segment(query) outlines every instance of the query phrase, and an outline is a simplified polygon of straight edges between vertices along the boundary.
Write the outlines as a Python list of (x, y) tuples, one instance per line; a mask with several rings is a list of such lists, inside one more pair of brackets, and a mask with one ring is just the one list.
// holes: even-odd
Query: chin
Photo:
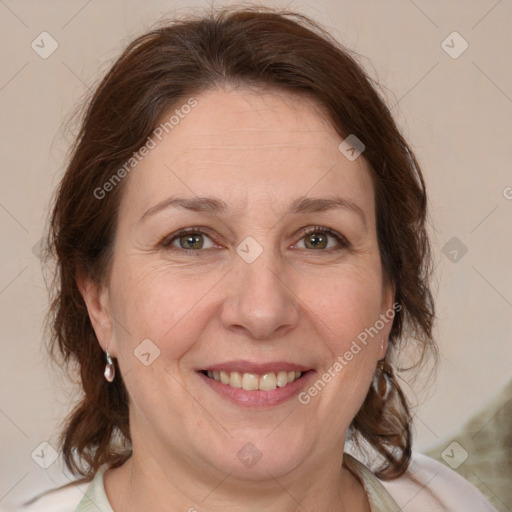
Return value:
[(283, 426), (282, 436), (267, 429), (259, 434), (253, 432), (249, 435), (236, 435), (227, 442), (220, 443), (216, 446), (224, 447), (212, 463), (216, 466), (219, 471), (225, 474), (229, 473), (241, 480), (252, 481), (262, 481), (271, 478), (278, 478), (287, 474), (299, 466), (305, 459), (309, 451), (308, 442), (304, 439), (300, 439), (300, 435), (295, 436), (289, 431), (289, 427)]

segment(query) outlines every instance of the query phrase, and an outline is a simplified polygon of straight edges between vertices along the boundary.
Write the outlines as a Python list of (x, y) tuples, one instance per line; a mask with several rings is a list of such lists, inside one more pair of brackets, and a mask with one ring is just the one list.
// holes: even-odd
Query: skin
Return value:
[[(370, 386), (378, 360), (385, 356), (391, 321), (307, 405), (301, 404), (296, 397), (274, 407), (252, 409), (235, 404), (213, 391), (199, 376), (196, 369), (227, 361), (242, 359), (256, 362), (289, 361), (316, 370), (315, 380), (327, 371), (365, 328), (373, 325), (393, 304), (393, 287), (383, 277), (377, 242), (374, 191), (368, 167), (362, 156), (351, 162), (337, 148), (342, 139), (312, 99), (286, 92), (227, 87), (197, 95), (198, 105), (154, 148), (125, 180), (110, 276), (101, 286), (83, 278), (80, 285), (100, 345), (112, 354), (128, 388), (133, 455), (122, 467), (105, 472), (105, 490), (114, 510), (175, 510), (220, 511), (371, 510), (360, 482), (342, 463), (346, 432)], [(140, 220), (146, 211), (172, 195), (184, 197), (214, 196), (226, 202), (228, 211), (220, 216), (170, 207)], [(338, 195), (357, 204), (365, 218), (348, 209), (290, 215), (285, 212), (292, 200), (303, 196), (324, 198)], [(207, 227), (203, 248), (187, 254), (176, 237), (165, 247), (160, 241), (184, 227)], [(317, 226), (333, 229), (349, 241), (347, 248), (328, 234), (328, 245), (314, 248), (302, 228)], [(248, 235), (255, 239), (264, 252), (249, 264), (235, 250)], [(150, 339), (161, 353), (148, 367), (133, 355), (143, 339)], [(254, 443), (262, 457), (254, 466), (246, 467), (236, 455), (247, 442)]]

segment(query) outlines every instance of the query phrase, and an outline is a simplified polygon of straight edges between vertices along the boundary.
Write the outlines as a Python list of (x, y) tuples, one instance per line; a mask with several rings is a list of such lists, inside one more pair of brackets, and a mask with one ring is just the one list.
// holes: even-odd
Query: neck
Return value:
[[(327, 510), (339, 512), (369, 512), (370, 508), (365, 492), (357, 477), (342, 465), (342, 455), (336, 458), (324, 459), (323, 463), (308, 467), (304, 465), (276, 478), (267, 471), (268, 478), (256, 481), (239, 479), (234, 473), (221, 474), (199, 470), (185, 461), (165, 460), (151, 456), (151, 452), (133, 449), (134, 455), (119, 468), (107, 470), (104, 478), (106, 494), (114, 511), (130, 512), (150, 509), (155, 512), (174, 510), (193, 512), (241, 511), (248, 512), (265, 511), (294, 512), (306, 510)], [(144, 453), (144, 457), (136, 457), (136, 453)]]

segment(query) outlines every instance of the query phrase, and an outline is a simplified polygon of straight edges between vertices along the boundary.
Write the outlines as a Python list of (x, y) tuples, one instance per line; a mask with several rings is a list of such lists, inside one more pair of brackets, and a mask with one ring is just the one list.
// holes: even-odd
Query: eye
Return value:
[[(216, 248), (215, 244), (207, 233), (204, 228), (193, 227), (182, 229), (164, 238), (160, 244), (165, 250), (179, 251), (187, 253), (199, 253), (209, 249)], [(345, 237), (332, 229), (320, 226), (315, 226), (303, 231), (301, 240), (297, 245), (301, 248), (309, 251), (330, 252), (336, 252), (350, 247), (350, 244)]]
[(319, 226), (316, 226), (303, 232), (301, 240), (304, 240), (304, 248), (308, 250), (313, 250), (326, 252), (337, 251), (349, 247), (349, 242), (342, 235), (331, 229)]
[(165, 238), (161, 243), (164, 248), (171, 249), (180, 249), (189, 252), (197, 252), (202, 249), (209, 249), (215, 247), (210, 237), (200, 228), (185, 228)]

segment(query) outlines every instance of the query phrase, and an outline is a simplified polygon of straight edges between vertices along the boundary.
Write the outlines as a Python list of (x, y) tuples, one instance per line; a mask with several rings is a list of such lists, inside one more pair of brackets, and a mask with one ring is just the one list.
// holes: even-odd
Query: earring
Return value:
[(104, 374), (105, 378), (109, 383), (113, 381), (115, 376), (115, 367), (114, 365), (111, 357), (108, 350), (108, 344), (106, 347), (106, 355), (107, 363), (105, 367)]
[(385, 359), (378, 360), (377, 372), (374, 378), (373, 385), (374, 389), (378, 395), (382, 400), (386, 400), (389, 394), (391, 389), (392, 383), (390, 382), (393, 377), (393, 369)]

